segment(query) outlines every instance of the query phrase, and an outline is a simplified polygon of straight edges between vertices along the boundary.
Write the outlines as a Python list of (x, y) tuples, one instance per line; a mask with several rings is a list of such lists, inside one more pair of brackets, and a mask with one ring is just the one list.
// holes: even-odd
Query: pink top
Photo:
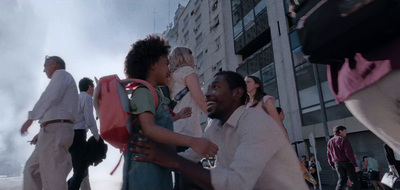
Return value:
[(400, 38), (397, 39), (374, 51), (370, 53), (361, 55), (360, 53), (357, 53), (354, 58), (355, 62), (355, 68), (351, 68), (350, 64), (348, 59), (346, 58), (343, 66), (339, 69), (334, 66), (328, 65), (327, 70), (327, 75), (330, 86), (336, 101), (339, 103), (343, 102), (348, 99), (350, 95), (364, 88), (373, 84), (394, 70), (400, 69)]

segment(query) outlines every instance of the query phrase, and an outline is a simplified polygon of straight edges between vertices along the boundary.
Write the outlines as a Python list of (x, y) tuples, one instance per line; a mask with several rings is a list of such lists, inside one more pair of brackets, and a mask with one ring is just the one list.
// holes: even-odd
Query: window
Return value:
[(276, 74), (275, 65), (274, 63), (270, 63), (270, 64), (261, 69), (262, 74), (262, 78), (263, 82), (264, 92), (271, 96), (275, 97), (276, 99), (276, 106), (279, 106), (279, 96), (277, 83), (276, 78)]
[(215, 40), (216, 50), (220, 50), (219, 49), (221, 46), (221, 41), (220, 36)]
[(254, 8), (254, 10), (256, 17), (260, 15), (265, 11), (266, 11), (266, 2), (265, 0), (261, 0)]
[(196, 18), (195, 23), (195, 27), (193, 29), (194, 32), (197, 32), (199, 29), (202, 21), (201, 16), (201, 14)]
[(212, 72), (216, 73), (217, 72), (221, 71), (222, 69), (222, 60), (220, 60), (220, 61), (216, 63), (217, 64), (212, 67)]
[(196, 46), (200, 45), (203, 39), (203, 36), (201, 32), (196, 38)]
[(196, 61), (201, 61), (203, 58), (203, 52), (200, 52), (196, 57)]
[(218, 7), (218, 0), (213, 0), (212, 9), (212, 11), (215, 11)]
[(253, 76), (255, 76), (261, 79), (260, 72), (260, 64), (256, 58), (257, 57), (249, 57), (246, 61), (248, 65), (248, 71), (249, 69), (248, 73)]
[(213, 20), (211, 25), (210, 30), (212, 30), (212, 29), (217, 27), (219, 24), (219, 13)]
[(189, 39), (189, 32), (187, 31), (184, 35), (184, 39), (185, 43), (187, 43)]
[(233, 10), (239, 6), (241, 2), (240, 1), (242, 0), (231, 0), (232, 10)]
[(222, 60), (220, 60), (216, 65), (219, 71), (222, 67)]
[(253, 1), (251, 0), (246, 0), (242, 1), (243, 16), (244, 15), (245, 15), (249, 12), (253, 10), (254, 6), (253, 5)]
[(201, 67), (203, 63), (203, 52), (199, 53), (196, 57), (196, 64), (197, 62), (196, 67), (198, 70), (201, 68)]
[(241, 7), (239, 7), (233, 11), (232, 15), (232, 19), (233, 25), (235, 25), (240, 21), (242, 20), (243, 14)]
[(249, 25), (251, 24), (254, 23), (254, 13), (255, 12), (251, 11), (243, 18), (243, 23), (245, 27), (245, 28), (249, 28), (248, 24)]
[(234, 27), (234, 32), (233, 30), (234, 36), (235, 37), (236, 37), (240, 35), (242, 33), (243, 29), (243, 27), (242, 23), (243, 25), (242, 21), (238, 22)]
[(300, 43), (297, 33), (297, 31), (293, 31), (295, 32), (290, 33), (289, 38), (290, 36), (290, 42), (292, 50), (297, 48), (300, 47), (301, 44)]
[(243, 64), (239, 66), (236, 70), (236, 72), (240, 74), (244, 77), (248, 75), (247, 69), (248, 71), (247, 66), (247, 64), (243, 63)]
[(195, 2), (195, 7), (191, 14), (192, 16), (197, 13), (198, 13), (200, 8), (201, 4), (197, 4), (197, 2)]
[(183, 28), (186, 28), (188, 24), (189, 18), (188, 20), (188, 15), (186, 15), (183, 21), (184, 23), (182, 24), (184, 24)]

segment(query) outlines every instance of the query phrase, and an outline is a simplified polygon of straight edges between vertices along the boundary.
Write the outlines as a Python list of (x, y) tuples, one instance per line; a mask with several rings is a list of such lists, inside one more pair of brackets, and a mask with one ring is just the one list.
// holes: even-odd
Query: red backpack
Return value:
[(93, 98), (95, 110), (97, 115), (100, 120), (100, 136), (111, 145), (121, 150), (121, 152), (125, 153), (132, 131), (131, 127), (133, 123), (138, 120), (131, 121), (133, 120), (132, 114), (129, 107), (130, 101), (128, 96), (140, 85), (146, 86), (150, 91), (152, 93), (156, 108), (158, 107), (158, 97), (154, 88), (146, 81), (138, 79), (130, 79), (120, 80), (117, 75), (111, 75), (100, 78), (100, 82), (96, 80), (97, 85), (95, 89)]

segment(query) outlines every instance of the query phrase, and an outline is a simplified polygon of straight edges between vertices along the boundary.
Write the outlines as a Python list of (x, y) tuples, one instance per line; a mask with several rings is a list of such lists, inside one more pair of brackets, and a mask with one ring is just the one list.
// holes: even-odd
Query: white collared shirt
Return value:
[[(241, 106), (234, 112), (225, 124), (222, 127), (219, 120), (212, 120), (207, 127), (203, 137), (207, 138), (218, 145), (219, 149), (217, 157), (217, 167), (211, 170), (211, 182), (214, 189), (239, 189), (244, 190), (257, 189), (264, 190), (268, 189), (273, 190), (306, 190), (308, 189), (303, 178), (295, 152), (286, 139), (281, 129), (271, 117), (263, 111), (253, 108), (246, 109), (245, 106)], [(196, 162), (203, 158), (196, 153), (191, 148), (179, 155)]]
[(99, 139), (99, 135), (97, 126), (96, 122), (94, 118), (93, 109), (93, 101), (92, 96), (88, 94), (89, 93), (82, 91), (79, 95), (79, 105), (78, 109), (77, 120), (74, 126), (74, 129), (86, 129), (84, 130), (90, 129), (91, 132), (97, 140)]
[(76, 121), (76, 116), (78, 109), (78, 93), (76, 84), (71, 74), (64, 70), (60, 69), (55, 71), (52, 76), (50, 82), (35, 105), (32, 111), (28, 112), (28, 119), (37, 120), (41, 123), (52, 120), (61, 119), (70, 120), (74, 122)]

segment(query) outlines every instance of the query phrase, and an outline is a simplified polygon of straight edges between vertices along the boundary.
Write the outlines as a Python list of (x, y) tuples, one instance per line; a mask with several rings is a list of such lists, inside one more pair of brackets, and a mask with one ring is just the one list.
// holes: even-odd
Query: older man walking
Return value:
[(73, 141), (74, 133), (73, 125), (76, 119), (76, 114), (78, 110), (78, 93), (75, 81), (70, 73), (65, 70), (65, 63), (59, 56), (46, 56), (44, 67), (44, 71), (49, 79), (51, 79), (48, 85), (33, 109), (28, 115), (28, 119), (23, 125), (21, 129), (21, 134), (25, 134), (34, 120), (39, 120), (40, 126), (41, 127), (35, 149), (30, 157), (27, 161), (24, 170), (24, 175), (23, 190), (67, 190), (66, 178), (71, 169), (71, 157), (68, 150)]

